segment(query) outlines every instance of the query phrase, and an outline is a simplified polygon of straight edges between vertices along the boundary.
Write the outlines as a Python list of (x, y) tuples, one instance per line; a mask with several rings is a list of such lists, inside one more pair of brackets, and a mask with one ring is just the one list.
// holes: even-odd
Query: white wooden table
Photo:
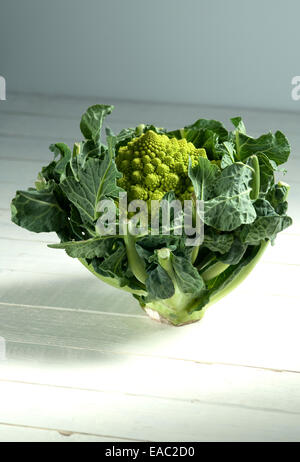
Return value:
[(291, 184), (290, 212), (295, 224), (279, 236), (275, 246), (268, 249), (262, 261), (252, 274), (234, 293), (208, 310), (203, 320), (192, 325), (178, 328), (158, 324), (146, 318), (132, 297), (103, 284), (62, 251), (47, 248), (46, 243), (58, 241), (54, 234), (35, 235), (10, 223), (9, 203), (15, 191), (32, 185), (38, 170), (52, 158), (47, 146), (56, 141), (72, 142), (80, 138), (79, 119), (88, 105), (104, 101), (30, 96), (14, 94), (5, 102), (0, 102), (0, 335), (6, 342), (6, 360), (0, 361), (0, 441), (233, 441), (300, 441), (300, 215), (298, 202), (300, 198), (300, 114), (280, 113), (220, 108), (115, 102), (117, 108), (108, 120), (114, 131), (146, 121), (170, 128), (181, 126), (200, 117), (215, 118), (229, 125), (229, 117), (242, 114), (249, 132), (254, 135), (279, 128), (289, 137), (293, 150), (285, 180)]

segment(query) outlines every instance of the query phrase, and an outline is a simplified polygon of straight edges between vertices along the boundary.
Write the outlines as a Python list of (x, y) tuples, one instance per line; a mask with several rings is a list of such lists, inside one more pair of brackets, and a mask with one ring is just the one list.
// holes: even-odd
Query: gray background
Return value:
[(300, 74), (299, 49), (299, 30), (300, 2), (296, 0), (277, 1), (269, 0), (95, 0), (1, 0), (0, 21), (0, 74), (7, 79), (7, 91), (14, 91), (131, 100), (195, 103), (290, 110), (300, 111), (300, 101), (296, 102), (291, 99), (291, 78)]

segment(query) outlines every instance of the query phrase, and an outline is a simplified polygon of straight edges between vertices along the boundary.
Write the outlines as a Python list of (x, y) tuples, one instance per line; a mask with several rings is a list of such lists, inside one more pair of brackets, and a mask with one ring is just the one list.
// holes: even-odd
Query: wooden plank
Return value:
[(8, 383), (2, 382), (0, 386), (2, 419), (7, 423), (12, 423), (21, 425), (44, 426), (48, 428), (63, 428), (69, 431), (113, 435), (124, 438), (159, 441), (299, 441), (299, 415), (245, 409), (187, 401), (170, 401), (172, 400), (119, 395), (112, 393), (91, 392), (25, 384)]
[(70, 348), (7, 342), (7, 361), (0, 362), (0, 382), (27, 383), (71, 389), (105, 392), (152, 398), (195, 402), (254, 410), (272, 411), (280, 413), (300, 414), (300, 374), (285, 372), (279, 373), (271, 370), (218, 364), (203, 364), (191, 361), (184, 361), (145, 356), (141, 357), (126, 353), (122, 354)]
[[(47, 266), (36, 263), (36, 268), (34, 272), (25, 269), (19, 270), (6, 271), (0, 270), (1, 277), (0, 284), (0, 301), (28, 305), (47, 306), (57, 308), (64, 308), (72, 310), (77, 310), (114, 313), (129, 314), (139, 317), (145, 316), (135, 299), (128, 293), (112, 287), (99, 280), (85, 269), (79, 262), (74, 260), (70, 265), (60, 268), (58, 263), (56, 266), (58, 272), (53, 271), (51, 272)], [(38, 268), (42, 268), (40, 272)], [(65, 275), (63, 272), (65, 267)]]
[[(104, 314), (80, 310), (23, 306), (16, 306), (0, 302), (0, 336), (8, 341), (13, 342), (80, 348), (119, 353), (173, 358), (199, 361), (238, 364), (253, 366), (300, 371), (298, 324), (300, 320), (299, 300), (292, 297), (268, 296), (258, 293), (246, 297), (240, 286), (231, 294), (209, 309), (201, 321), (181, 328), (160, 324), (143, 317), (117, 316), (108, 312)], [(125, 308), (126, 298), (118, 293), (118, 302)]]
[(122, 439), (113, 437), (92, 435), (68, 432), (63, 430), (51, 430), (40, 428), (29, 427), (13, 424), (0, 424), (0, 442), (39, 442), (53, 443), (54, 442), (63, 443), (98, 442), (128, 442), (128, 439)]
[[(300, 229), (298, 162), (300, 158), (299, 115), (245, 111), (241, 112), (253, 136), (265, 132), (261, 127), (280, 128), (287, 133), (293, 148), (293, 155), (285, 181), (291, 182), (290, 214), (295, 218), (295, 225), (279, 236), (275, 247), (268, 250), (262, 262), (244, 284), (231, 295), (210, 309), (200, 323), (176, 329), (147, 320), (131, 296), (116, 291), (98, 281), (76, 262), (60, 252), (48, 249), (38, 241), (55, 239), (54, 235), (29, 233), (9, 223), (8, 207), (15, 190), (30, 186), (41, 164), (49, 159), (47, 148), (49, 142), (58, 140), (57, 135), (69, 142), (78, 132), (79, 119), (87, 101), (29, 100), (20, 98), (15, 100), (15, 105), (0, 113), (1, 127), (7, 135), (0, 140), (0, 237), (10, 238), (0, 240), (0, 297), (0, 335), (7, 340), (8, 361), (0, 362), (0, 395), (4, 404), (5, 423), (48, 428), (42, 432), (60, 429), (93, 433), (109, 428), (113, 437), (149, 439), (166, 438), (175, 435), (175, 439), (211, 440), (217, 435), (226, 440), (252, 439), (299, 440), (299, 374), (252, 369), (256, 367), (300, 371), (298, 330), (299, 322), (297, 284), (299, 277), (299, 256), (297, 252)], [(170, 127), (179, 126), (200, 116), (224, 120), (236, 113), (230, 108), (206, 108), (186, 106), (131, 104), (120, 104), (120, 110), (111, 117), (111, 125), (115, 130), (146, 120)], [(15, 383), (32, 381), (39, 385)], [(119, 418), (120, 413), (127, 415), (127, 420)], [(221, 366), (232, 362), (237, 367)], [(199, 362), (219, 365), (200, 365)], [(24, 402), (17, 401), (23, 394)]]

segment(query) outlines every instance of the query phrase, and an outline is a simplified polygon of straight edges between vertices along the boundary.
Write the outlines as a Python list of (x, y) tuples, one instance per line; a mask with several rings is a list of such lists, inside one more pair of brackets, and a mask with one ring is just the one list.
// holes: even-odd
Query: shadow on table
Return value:
[(179, 329), (150, 320), (140, 308), (137, 301), (129, 294), (113, 288), (90, 276), (89, 274), (75, 277), (71, 274), (64, 277), (53, 275), (11, 272), (9, 280), (1, 283), (0, 328), (0, 335), (6, 339), (7, 357), (13, 359), (64, 362), (68, 361), (81, 363), (86, 362), (124, 361), (128, 355), (143, 354), (151, 354), (151, 345), (157, 347), (160, 341), (166, 340), (166, 334), (175, 337)]

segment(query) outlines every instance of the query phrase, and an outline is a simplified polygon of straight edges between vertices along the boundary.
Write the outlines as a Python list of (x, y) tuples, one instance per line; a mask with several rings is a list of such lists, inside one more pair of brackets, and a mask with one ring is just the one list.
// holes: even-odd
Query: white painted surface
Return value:
[[(295, 224), (279, 236), (274, 247), (270, 247), (253, 273), (235, 292), (211, 308), (200, 323), (177, 329), (150, 321), (139, 308), (133, 298), (103, 284), (87, 272), (84, 267), (61, 251), (47, 248), (46, 243), (58, 241), (54, 234), (33, 234), (10, 223), (9, 204), (15, 190), (30, 186), (41, 166), (50, 159), (47, 148), (51, 142), (78, 137), (78, 121), (83, 110), (92, 101), (16, 96), (0, 106), (0, 336), (6, 339), (7, 361), (0, 361), (0, 441), (119, 441), (124, 440), (221, 441), (300, 441), (300, 345), (299, 330), (300, 318), (298, 289), (300, 277), (299, 245), (300, 233), (299, 197), (300, 193), (300, 138), (298, 131), (300, 118), (297, 114), (241, 111), (251, 134), (258, 134), (269, 129), (281, 128), (292, 141), (295, 147), (287, 167), (289, 171), (286, 178), (291, 184), (290, 209)], [(111, 125), (114, 130), (146, 119), (173, 127), (201, 116), (225, 120), (237, 113), (231, 109), (190, 106), (123, 104), (117, 106)]]

